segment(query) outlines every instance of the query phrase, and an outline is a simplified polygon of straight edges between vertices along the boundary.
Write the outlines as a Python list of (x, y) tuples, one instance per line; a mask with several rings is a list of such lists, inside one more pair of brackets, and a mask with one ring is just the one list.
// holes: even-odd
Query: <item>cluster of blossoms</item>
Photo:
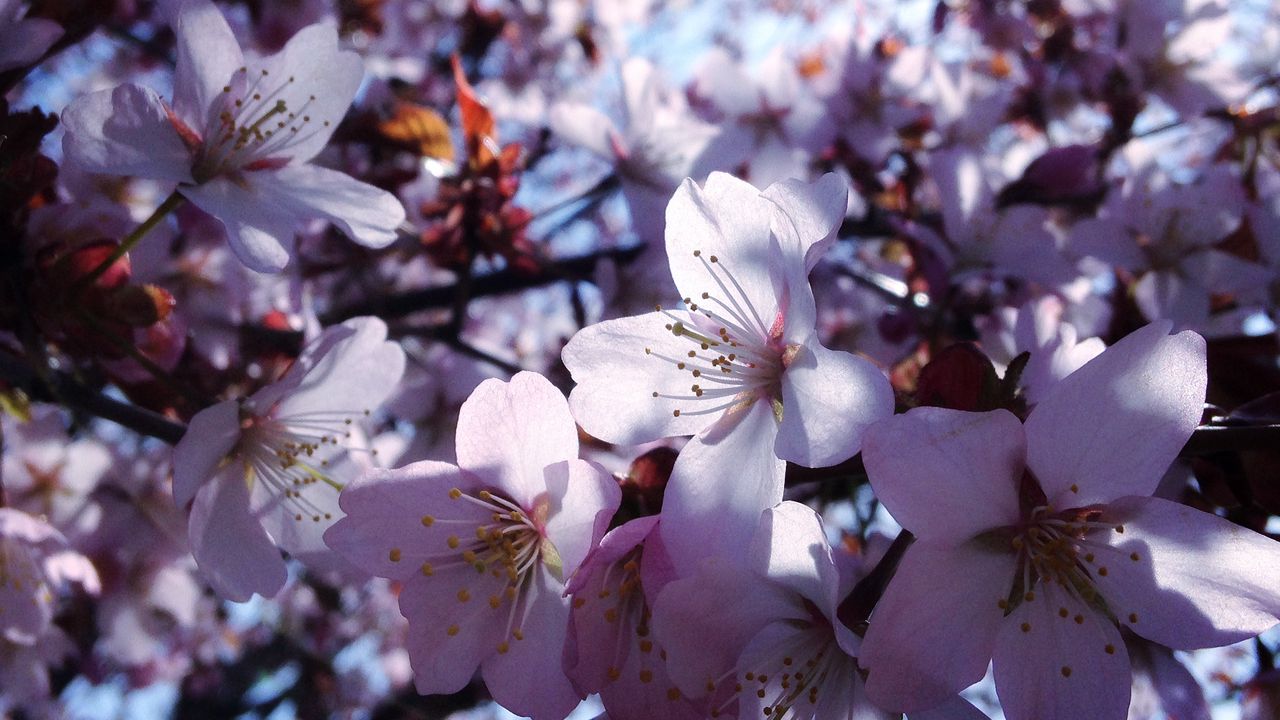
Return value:
[(525, 717), (822, 720), (1192, 720), (1280, 718), (1280, 332), (1280, 10), (1224, 0), (953, 0), (922, 8), (903, 3), (583, 0), (502, 2), (163, 0), (155, 3), (0, 0), (0, 202), (0, 716), (91, 718), (104, 697), (138, 716), (211, 717)]

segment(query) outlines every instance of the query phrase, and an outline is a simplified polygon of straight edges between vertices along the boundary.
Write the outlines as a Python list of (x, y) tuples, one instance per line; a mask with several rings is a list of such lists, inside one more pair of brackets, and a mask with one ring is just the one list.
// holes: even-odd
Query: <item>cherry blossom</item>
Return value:
[(0, 34), (6, 38), (6, 43), (0, 49), (0, 72), (27, 65), (37, 61), (63, 34), (63, 28), (51, 20), (37, 17), (25, 18), (21, 0), (0, 0)]
[[(704, 189), (686, 180), (667, 208), (667, 248), (675, 284), (684, 299), (682, 308), (598, 323), (574, 335), (562, 355), (577, 384), (569, 399), (575, 417), (588, 433), (610, 442), (635, 444), (666, 436), (697, 434), (680, 455), (667, 490), (662, 536), (678, 566), (694, 557), (734, 546), (748, 538), (760, 511), (780, 502), (785, 459), (807, 466), (833, 465), (857, 453), (864, 426), (892, 412), (892, 393), (882, 373), (865, 359), (823, 347), (816, 338), (814, 301), (806, 276), (828, 245), (847, 203), (847, 190), (841, 180), (831, 175), (811, 185), (789, 180), (761, 191), (728, 175), (712, 173)], [(720, 527), (712, 539), (699, 527), (713, 521)]]
[(394, 390), (404, 370), (404, 354), (397, 344), (386, 339), (386, 326), (375, 318), (359, 318), (328, 329), (307, 348), (284, 376), (245, 399), (224, 401), (198, 413), (173, 453), (174, 499), (180, 508), (191, 504), (188, 528), (190, 547), (204, 577), (226, 599), (246, 601), (255, 593), (272, 597), (286, 581), (286, 567), (277, 547), (320, 568), (332, 567), (334, 559), (321, 540), (322, 532), (341, 516), (337, 492), (359, 471), (350, 449), (364, 441), (355, 424), (376, 409)]
[(97, 593), (99, 586), (97, 573), (87, 558), (70, 548), (65, 537), (46, 522), (11, 508), (0, 507), (0, 611), (0, 638), (10, 643), (29, 645), (39, 642), (49, 628), (53, 612), (54, 592), (71, 582), (79, 583), (89, 593)]
[(1210, 294), (1220, 292), (1248, 295), (1257, 292), (1271, 277), (1266, 268), (1213, 246), (1238, 227), (1246, 206), (1240, 179), (1229, 167), (1219, 165), (1207, 169), (1196, 184), (1174, 185), (1158, 169), (1149, 166), (1143, 176), (1126, 184), (1121, 192), (1112, 192), (1099, 217), (1077, 223), (1071, 230), (1071, 246), (1076, 251), (1127, 270), (1138, 278), (1133, 294), (1139, 308), (1149, 320), (1170, 319), (1179, 327), (1201, 328), (1210, 317)]
[(1004, 308), (995, 316), (980, 324), (984, 348), (996, 363), (1000, 370), (1022, 352), (1029, 352), (1030, 356), (1020, 378), (1028, 403), (1037, 403), (1057, 381), (1067, 376), (1103, 351), (1106, 345), (1098, 338), (1089, 338), (1079, 341), (1076, 327), (1062, 319), (1063, 302), (1054, 296), (1047, 296), (1027, 303), (1020, 308)]
[(1183, 649), (1225, 645), (1254, 635), (1276, 624), (1280, 606), (1273, 589), (1280, 580), (1280, 547), (1272, 540), (1211, 515), (1150, 495), (1199, 420), (1206, 380), (1203, 339), (1189, 331), (1169, 337), (1169, 323), (1156, 323), (1133, 333), (1058, 383), (1022, 423), (1008, 411), (973, 413), (920, 407), (870, 429), (863, 454), (873, 489), (894, 517), (917, 537), (872, 616), (860, 660), (868, 669), (867, 692), (874, 702), (909, 712), (934, 703), (980, 679), (991, 661), (1004, 712), (1009, 720), (1075, 718), (1085, 706), (1100, 720), (1125, 718), (1130, 694), (1129, 661), (1118, 626), (1163, 645)]
[(613, 720), (642, 720), (655, 717), (694, 720), (705, 717), (705, 713), (685, 696), (668, 675), (664, 648), (654, 640), (652, 628), (652, 604), (665, 584), (675, 578), (657, 529), (658, 516), (639, 517), (609, 532), (588, 556), (565, 589), (572, 602), (565, 654), (565, 671), (582, 694), (599, 692)]
[(563, 718), (581, 699), (561, 666), (570, 608), (563, 587), (602, 536), (621, 496), (616, 482), (599, 466), (578, 458), (578, 435), (564, 397), (541, 375), (524, 372), (507, 381), (484, 380), (462, 406), (457, 423), (457, 465), (426, 460), (398, 469), (371, 472), (343, 492), (339, 501), (346, 515), (325, 534), (327, 544), (370, 573), (402, 582), (399, 605), (409, 624), (408, 647), (417, 690), (423, 694), (456, 692), (467, 684), (478, 668), (495, 699), (505, 707), (536, 720)]
[[(774, 720), (822, 720), (836, 718), (889, 720), (900, 716), (869, 704), (856, 658), (861, 640), (836, 616), (842, 589), (846, 589), (817, 515), (800, 503), (784, 502), (764, 512), (740, 563), (711, 559), (692, 576), (671, 582), (659, 593), (653, 623), (656, 636), (668, 655), (668, 671), (682, 691), (692, 697), (710, 695), (714, 707), (709, 716), (765, 717)], [(949, 699), (935, 708), (912, 714), (912, 718), (968, 720), (986, 717), (963, 700)]]
[(179, 40), (172, 104), (151, 90), (131, 83), (82, 96), (64, 110), (64, 152), (70, 163), (89, 172), (146, 177), (178, 184), (177, 192), (223, 223), (231, 247), (241, 261), (259, 272), (277, 272), (289, 261), (288, 243), (301, 220), (324, 217), (361, 245), (380, 248), (392, 242), (405, 213), (395, 196), (339, 172), (308, 163), (324, 148), (359, 87), (364, 69), (358, 54), (338, 49), (336, 30), (330, 25), (311, 25), (298, 32), (278, 54), (263, 58), (246, 58), (221, 13), (207, 0), (186, 0), (177, 10), (173, 29)]
[(692, 115), (683, 98), (668, 87), (662, 75), (651, 63), (639, 58), (630, 58), (621, 68), (624, 113), (621, 128), (600, 110), (580, 102), (564, 101), (552, 107), (549, 116), (552, 128), (565, 139), (613, 163), (631, 212), (634, 227), (642, 239), (660, 246), (663, 235), (663, 209), (683, 178), (704, 176), (706, 172), (696, 170), (701, 156), (718, 131), (716, 127), (700, 121)]

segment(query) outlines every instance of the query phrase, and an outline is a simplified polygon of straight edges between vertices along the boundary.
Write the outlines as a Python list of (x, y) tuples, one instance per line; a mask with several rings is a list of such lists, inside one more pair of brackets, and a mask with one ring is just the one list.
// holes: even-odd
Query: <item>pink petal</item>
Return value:
[(1080, 255), (1091, 256), (1111, 265), (1131, 270), (1137, 270), (1147, 267), (1149, 262), (1141, 249), (1133, 239), (1127, 227), (1119, 218), (1093, 218), (1080, 221), (1072, 226), (1069, 242), (1071, 249)]
[(758, 528), (746, 553), (750, 567), (763, 577), (809, 600), (829, 618), (834, 617), (838, 599), (839, 577), (823, 527), (821, 519), (814, 510), (800, 503), (785, 501), (761, 514)]
[[(771, 185), (763, 191), (762, 195), (777, 205), (773, 223), (792, 223), (799, 243), (795, 249), (803, 260), (804, 273), (805, 277), (836, 240), (836, 232), (844, 219), (848, 208), (848, 185), (841, 177), (833, 173), (827, 173), (813, 183), (790, 179)], [(775, 233), (781, 234), (775, 226)]]
[[(562, 352), (562, 358), (577, 385), (570, 394), (569, 403), (574, 416), (586, 432), (609, 443), (636, 444), (664, 437), (695, 434), (715, 421), (718, 414), (693, 414), (688, 411), (715, 404), (708, 401), (678, 400), (652, 396), (654, 392), (682, 397), (691, 395), (690, 387), (695, 381), (689, 371), (678, 368), (677, 363), (688, 359), (687, 353), (698, 348), (686, 338), (677, 336), (665, 328), (673, 321), (662, 313), (654, 312), (643, 315), (603, 321), (576, 332)], [(682, 408), (686, 413), (677, 417), (673, 411)], [(679, 317), (687, 317), (687, 313), (672, 313)]]
[[(41, 578), (22, 575), (0, 584), (0, 605), (5, 611), (0, 617), (0, 640), (27, 645), (35, 643), (48, 628), (53, 615), (51, 600), (41, 595), (49, 590)], [(17, 575), (20, 561), (17, 555), (26, 549), (19, 549), (15, 552), (0, 545), (0, 552), (13, 553), (14, 557), (9, 562), (17, 566), (8, 571)]]
[(177, 59), (174, 80), (174, 109), (189, 126), (202, 129), (209, 126), (214, 102), (230, 82), (234, 73), (245, 64), (241, 48), (221, 12), (210, 2), (203, 0), (188, 0), (179, 4), (172, 22), (176, 40)]
[(870, 427), (863, 442), (863, 458), (871, 484), (883, 505), (902, 526), (931, 543), (961, 543), (990, 528), (1014, 524), (1020, 517), (1017, 490), (1024, 459), (1023, 427), (1016, 417), (1004, 410), (976, 413), (921, 406)]
[(1057, 583), (1041, 583), (1035, 586), (1036, 599), (1018, 605), (1001, 626), (993, 659), (996, 688), (1007, 720), (1078, 720), (1086, 707), (1089, 717), (1098, 720), (1125, 720), (1129, 704), (1131, 676), (1128, 655), (1118, 629), (1110, 620), (1065, 591)]
[[(309, 362), (295, 365), (303, 374), (270, 414), (287, 422), (291, 417), (303, 422), (308, 413), (335, 415), (346, 412), (354, 420), (382, 405), (396, 388), (403, 374), (405, 359), (404, 352), (396, 342), (388, 340), (385, 322), (375, 317), (359, 317), (326, 329), (325, 336), (333, 335), (336, 339)], [(270, 409), (259, 404), (254, 410), (264, 412)], [(317, 343), (323, 343), (328, 337), (317, 338)]]
[[(340, 49), (335, 24), (317, 23), (303, 28), (293, 35), (280, 52), (264, 59), (250, 68), (250, 75), (265, 69), (276, 82), (271, 89), (280, 88), (274, 99), (285, 102), (289, 110), (300, 116), (309, 116), (310, 120), (296, 134), (297, 139), (281, 146), (276, 154), (287, 157), (296, 165), (309, 161), (323, 149), (349, 109), (363, 79), (364, 67), (360, 56), (354, 52)], [(293, 82), (284, 82), (291, 77)]]
[(716, 556), (737, 557), (749, 542), (758, 524), (761, 512), (782, 500), (785, 463), (773, 455), (777, 424), (770, 402), (758, 400), (721, 419), (716, 425), (689, 441), (678, 456), (665, 492), (660, 533), (674, 565), (682, 575), (691, 572), (703, 558)]
[(544, 569), (534, 574), (534, 586), (526, 589), (527, 599), (522, 624), (524, 639), (509, 640), (509, 652), (493, 654), (483, 662), (482, 673), (486, 685), (497, 702), (512, 712), (538, 720), (562, 720), (582, 699), (563, 671), (562, 656), (569, 619), (569, 601), (562, 597), (563, 585)]
[(296, 163), (271, 171), (264, 171), (263, 181), (255, 183), (264, 200), (295, 217), (305, 219), (321, 218), (330, 222), (355, 242), (365, 247), (382, 248), (394, 242), (399, 228), (406, 218), (403, 206), (393, 194), (338, 171), (307, 164)]
[(982, 678), (996, 646), (996, 637), (1005, 616), (999, 604), (1007, 596), (1015, 568), (1013, 555), (993, 552), (973, 542), (953, 547), (935, 547), (920, 541), (908, 549), (886, 591), (876, 607), (863, 642), (859, 662), (868, 671), (867, 694), (877, 706), (909, 713), (934, 707)]
[(595, 108), (584, 104), (573, 102), (559, 102), (551, 107), (548, 120), (551, 130), (570, 144), (582, 147), (611, 162), (617, 161), (610, 139), (611, 134), (617, 133), (612, 120)]
[(168, 110), (155, 91), (132, 84), (124, 84), (115, 88), (82, 95), (69, 104), (60, 116), (64, 128), (63, 151), (67, 162), (89, 173), (135, 176), (178, 183), (191, 183), (191, 155), (168, 117)]
[(224, 178), (215, 178), (201, 185), (182, 187), (182, 194), (195, 205), (220, 221), (226, 230), (229, 246), (238, 259), (249, 268), (262, 273), (278, 273), (287, 265), (290, 255), (285, 245), (294, 245), (295, 229), (299, 219), (281, 209), (270, 206), (248, 185), (243, 186)]
[(655, 639), (667, 653), (667, 670), (676, 685), (691, 699), (708, 694), (708, 683), (717, 681), (735, 666), (742, 649), (764, 627), (773, 621), (791, 619), (809, 621), (809, 615), (800, 597), (780, 586), (726, 562), (708, 562), (694, 575), (669, 583), (660, 594), (653, 610), (652, 628)]
[[(488, 595), (500, 592), (505, 583), (488, 575), (477, 575), (470, 567), (459, 565), (429, 577), (417, 574), (407, 579), (399, 597), (400, 610), (409, 623), (405, 645), (413, 668), (415, 687), (420, 694), (449, 694), (459, 691), (471, 681), (482, 662), (495, 653), (506, 632), (505, 620), (510, 608), (505, 602), (500, 611), (493, 611), (485, 600)], [(472, 594), (468, 602), (460, 602), (456, 594), (462, 587)]]
[(1150, 495), (1196, 426), (1200, 418), (1207, 382), (1204, 339), (1189, 331), (1170, 337), (1168, 322), (1150, 324), (1128, 336), (1058, 383), (1033, 411), (1026, 423), (1028, 467), (1035, 473), (1051, 505), (1057, 508), (1081, 507), (1127, 495)]
[(1280, 586), (1280, 543), (1213, 515), (1159, 498), (1129, 497), (1118, 500), (1106, 508), (1102, 521), (1123, 525), (1124, 532), (1109, 531), (1098, 539), (1114, 547), (1111, 553), (1098, 552), (1096, 565), (1108, 568), (1105, 577), (1098, 568), (1093, 575), (1112, 612), (1121, 623), (1143, 637), (1176, 649), (1194, 649), (1227, 645), (1257, 635), (1280, 622), (1280, 601), (1275, 590)]
[(0, 72), (27, 65), (36, 61), (63, 35), (64, 29), (54, 21), (42, 18), (27, 18), (7, 25), (5, 46), (0, 49)]
[(555, 547), (561, 562), (560, 577), (562, 581), (572, 576), (588, 553), (604, 535), (621, 500), (621, 492), (618, 482), (605, 470), (596, 463), (575, 459), (546, 467), (546, 484), (549, 503), (549, 514), (545, 526), (546, 537)]
[(230, 463), (200, 488), (195, 495), (189, 520), (188, 534), (192, 552), (202, 575), (222, 598), (238, 602), (248, 601), (255, 593), (270, 598), (284, 586), (287, 570), (279, 551), (256, 518), (250, 512), (248, 487), (244, 478), (244, 467), (236, 463)]
[(912, 712), (906, 720), (989, 720), (985, 713), (979, 710), (966, 700), (960, 697), (956, 696), (930, 709)]
[(815, 340), (800, 348), (782, 376), (783, 415), (774, 449), (778, 457), (808, 467), (823, 467), (837, 464), (857, 454), (861, 448), (864, 433), (870, 425), (892, 415), (894, 407), (893, 391), (885, 375), (869, 361), (849, 353), (826, 349)]
[(544, 470), (551, 464), (578, 458), (577, 430), (564, 396), (543, 376), (529, 372), (520, 372), (508, 382), (490, 378), (481, 383), (461, 406), (457, 426), (456, 452), (460, 468), (479, 476), (510, 495), (516, 503), (529, 510), (548, 489)]
[(1147, 320), (1173, 320), (1175, 327), (1194, 327), (1203, 325), (1209, 317), (1210, 305), (1209, 290), (1183, 277), (1182, 270), (1162, 270), (1149, 271), (1140, 279), (1134, 289), (1134, 300)]
[(330, 548), (341, 553), (354, 565), (373, 575), (401, 579), (420, 576), (422, 563), (447, 551), (449, 537), (472, 535), (475, 527), (489, 522), (489, 512), (474, 503), (450, 497), (450, 490), (456, 488), (469, 493), (479, 491), (478, 479), (450, 464), (432, 461), (422, 461), (394, 470), (373, 470), (343, 489), (339, 499), (340, 507), (346, 514), (324, 533), (324, 541)]
[(731, 306), (735, 301), (741, 307), (747, 323), (765, 335), (778, 311), (782, 277), (775, 278), (772, 269), (780, 250), (770, 230), (774, 204), (763, 197), (754, 186), (723, 173), (712, 173), (703, 189), (687, 179), (676, 192), (666, 210), (666, 244), (672, 274), (680, 296), (698, 300), (705, 292)]
[(227, 400), (202, 410), (191, 419), (186, 432), (173, 450), (173, 489), (174, 501), (179, 508), (183, 508), (191, 501), (202, 484), (213, 477), (221, 463), (234, 448), (240, 437), (239, 403), (234, 400)]

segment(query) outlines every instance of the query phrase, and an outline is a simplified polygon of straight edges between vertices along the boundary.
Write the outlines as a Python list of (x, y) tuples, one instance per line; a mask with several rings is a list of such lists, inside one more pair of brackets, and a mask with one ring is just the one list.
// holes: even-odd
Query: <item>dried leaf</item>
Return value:
[(393, 117), (378, 123), (378, 131), (388, 139), (412, 149), (422, 156), (451, 162), (454, 157), (454, 150), (447, 121), (440, 115), (431, 109), (405, 101), (401, 101), (396, 104)]
[(464, 136), (469, 160), (474, 166), (484, 166), (496, 157), (498, 145), (496, 134), (496, 124), (492, 114), (480, 99), (467, 79), (458, 56), (454, 54), (452, 61)]

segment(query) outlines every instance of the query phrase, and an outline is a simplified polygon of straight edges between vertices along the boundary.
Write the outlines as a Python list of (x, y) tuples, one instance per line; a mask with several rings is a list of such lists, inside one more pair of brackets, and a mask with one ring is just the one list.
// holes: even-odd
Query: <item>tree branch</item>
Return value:
[(145, 436), (153, 437), (170, 444), (175, 444), (185, 435), (186, 427), (158, 413), (113, 398), (84, 386), (65, 373), (52, 370), (48, 372), (49, 383), (44, 382), (30, 366), (9, 354), (0, 353), (0, 380), (22, 388), (32, 399), (65, 404), (69, 408), (111, 421)]
[[(469, 294), (470, 298), (503, 294), (550, 284), (568, 279), (586, 279), (601, 260), (609, 259), (622, 263), (629, 262), (639, 255), (643, 248), (637, 246), (620, 249), (608, 249), (557, 261), (543, 271), (530, 274), (507, 269), (476, 276), (472, 279)], [(331, 309), (320, 316), (321, 324), (328, 326), (357, 316), (375, 315), (385, 319), (402, 317), (418, 311), (451, 307), (457, 293), (458, 284), (450, 284), (363, 300)]]

